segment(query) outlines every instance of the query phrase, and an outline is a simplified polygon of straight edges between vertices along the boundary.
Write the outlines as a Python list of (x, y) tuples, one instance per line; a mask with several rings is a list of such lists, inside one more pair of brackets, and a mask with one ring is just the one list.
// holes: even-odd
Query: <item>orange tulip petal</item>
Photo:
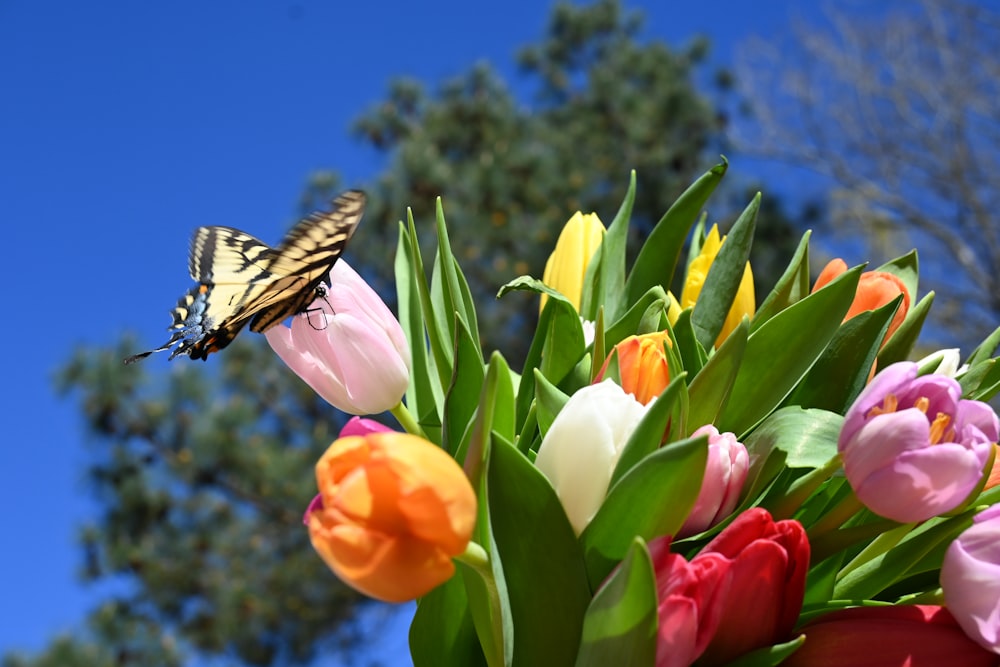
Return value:
[(909, 308), (909, 296), (907, 288), (900, 278), (890, 273), (878, 271), (864, 272), (860, 278), (856, 296), (849, 310), (845, 319), (849, 319), (862, 312), (877, 309), (889, 303), (902, 294), (903, 300), (896, 312), (886, 334), (886, 340), (896, 331), (905, 318)]
[(837, 277), (847, 271), (847, 264), (842, 258), (836, 258), (829, 261), (817, 278), (812, 291), (814, 293), (831, 282)]
[(461, 553), (469, 542), (476, 519), (476, 496), (462, 470), (446, 452), (419, 437), (397, 433), (376, 433), (365, 436), (342, 438), (335, 442), (317, 464), (317, 479), (323, 498), (323, 508), (313, 512), (309, 519), (310, 535), (316, 550), (341, 579), (364, 593), (390, 602), (417, 598), (450, 577), (454, 570), (450, 558)]

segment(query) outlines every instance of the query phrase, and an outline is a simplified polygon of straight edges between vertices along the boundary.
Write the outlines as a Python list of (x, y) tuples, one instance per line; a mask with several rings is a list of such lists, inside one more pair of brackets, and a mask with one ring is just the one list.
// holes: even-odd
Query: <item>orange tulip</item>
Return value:
[[(904, 321), (910, 307), (910, 296), (906, 287), (900, 278), (893, 274), (881, 271), (867, 271), (861, 275), (854, 300), (844, 319), (846, 321), (863, 312), (877, 309), (889, 303), (902, 294), (903, 300), (891, 321), (884, 340), (888, 340)], [(830, 261), (824, 268), (817, 279), (812, 291), (815, 292), (846, 271), (847, 266), (843, 259), (837, 258)]]
[(455, 568), (451, 558), (465, 551), (476, 520), (477, 503), (475, 494), (460, 465), (439, 447), (415, 435), (391, 432), (341, 438), (335, 441), (317, 463), (316, 474), (322, 502), (315, 503), (307, 519), (313, 547), (339, 578), (362, 593), (389, 602), (404, 602), (424, 595), (451, 577)]
[(617, 344), (604, 363), (595, 381), (603, 380), (613, 356), (617, 356), (618, 383), (626, 393), (633, 395), (637, 401), (645, 405), (649, 403), (661, 394), (670, 382), (669, 367), (664, 346), (672, 344), (666, 332), (656, 332), (647, 334), (630, 336)]

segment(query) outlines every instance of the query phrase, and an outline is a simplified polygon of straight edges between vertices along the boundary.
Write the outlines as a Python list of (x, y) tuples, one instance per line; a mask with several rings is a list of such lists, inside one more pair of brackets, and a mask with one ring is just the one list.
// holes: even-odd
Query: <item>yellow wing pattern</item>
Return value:
[(132, 363), (155, 352), (165, 351), (175, 346), (169, 358), (187, 353), (192, 359), (206, 359), (209, 354), (226, 347), (249, 321), (251, 331), (264, 332), (290, 316), (304, 311), (315, 298), (324, 294), (329, 282), (329, 273), (353, 234), (363, 214), (366, 198), (362, 191), (349, 191), (336, 198), (330, 211), (316, 212), (299, 222), (276, 248), (271, 248), (256, 238), (237, 229), (219, 226), (198, 228), (192, 239), (188, 265), (190, 276), (199, 283), (180, 299), (172, 312), (171, 338), (159, 348), (125, 358), (125, 364)]

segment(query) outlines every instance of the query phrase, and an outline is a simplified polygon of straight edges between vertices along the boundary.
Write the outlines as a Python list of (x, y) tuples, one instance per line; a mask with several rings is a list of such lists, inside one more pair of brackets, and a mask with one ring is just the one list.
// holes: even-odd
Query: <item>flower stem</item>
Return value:
[(426, 436), (419, 424), (403, 403), (401, 402), (389, 410), (407, 433), (426, 438)]
[[(489, 555), (482, 546), (470, 540), (464, 553), (453, 558), (468, 569), (463, 572), (466, 587), (470, 594), (470, 610), (483, 653), (488, 667), (501, 667), (509, 663), (505, 662), (504, 617), (502, 597), (500, 588), (502, 584), (494, 576)], [(486, 604), (474, 604), (474, 600), (484, 600)]]

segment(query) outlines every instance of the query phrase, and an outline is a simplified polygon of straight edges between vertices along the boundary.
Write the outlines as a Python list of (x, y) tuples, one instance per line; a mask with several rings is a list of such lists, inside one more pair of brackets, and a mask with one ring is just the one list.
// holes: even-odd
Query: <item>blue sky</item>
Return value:
[[(5, 548), (0, 553), (0, 648), (40, 649), (55, 633), (71, 631), (99, 598), (99, 591), (80, 587), (75, 578), (81, 559), (74, 540), (76, 527), (94, 510), (81, 479), (86, 459), (80, 421), (71, 403), (55, 397), (50, 376), (76, 345), (112, 345), (128, 330), (152, 345), (164, 341), (168, 309), (188, 286), (186, 257), (189, 234), (200, 224), (236, 225), (274, 243), (295, 219), (297, 199), (310, 171), (334, 168), (349, 186), (361, 184), (380, 169), (377, 157), (348, 136), (350, 121), (383, 98), (390, 78), (404, 74), (434, 83), (467, 70), (474, 61), (487, 60), (510, 77), (515, 49), (541, 36), (551, 3), (526, 0), (486, 3), (439, 0), (420, 3), (220, 0), (161, 3), (112, 0), (96, 3), (43, 0), (0, 0), (0, 219), (7, 237), (6, 327), (1, 332), (6, 387), (3, 416), (8, 427), (0, 483)], [(680, 46), (700, 31), (712, 37), (714, 60), (727, 64), (735, 44), (753, 33), (764, 35), (787, 28), (793, 0), (689, 2), (629, 2), (647, 14), (646, 36)], [(747, 171), (735, 162), (734, 171), (769, 182), (767, 173)], [(147, 363), (167, 364), (163, 356)]]

